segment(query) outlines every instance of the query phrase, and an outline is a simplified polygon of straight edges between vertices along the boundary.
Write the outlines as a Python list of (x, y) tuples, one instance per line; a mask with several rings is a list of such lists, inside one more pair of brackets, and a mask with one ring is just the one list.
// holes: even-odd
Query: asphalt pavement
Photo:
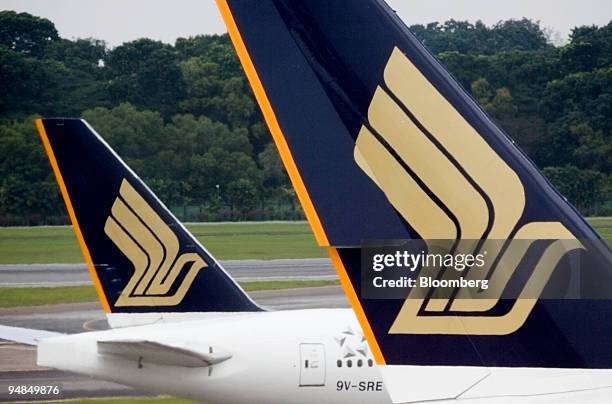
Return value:
[[(237, 280), (243, 282), (262, 280), (272, 281), (277, 280), (320, 280), (337, 279), (335, 271), (329, 259), (325, 258), (309, 258), (303, 259), (251, 260), (229, 260), (220, 262), (229, 274)], [(85, 264), (11, 264), (9, 265), (0, 265), (0, 287), (48, 287), (86, 285), (92, 283)]]

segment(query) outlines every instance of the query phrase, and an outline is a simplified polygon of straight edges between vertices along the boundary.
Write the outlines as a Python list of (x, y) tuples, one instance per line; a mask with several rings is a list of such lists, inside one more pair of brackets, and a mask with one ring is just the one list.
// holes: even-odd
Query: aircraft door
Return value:
[(300, 346), (300, 381), (299, 386), (324, 386), (325, 384), (326, 369), (325, 352), (324, 345), (319, 343), (302, 343)]

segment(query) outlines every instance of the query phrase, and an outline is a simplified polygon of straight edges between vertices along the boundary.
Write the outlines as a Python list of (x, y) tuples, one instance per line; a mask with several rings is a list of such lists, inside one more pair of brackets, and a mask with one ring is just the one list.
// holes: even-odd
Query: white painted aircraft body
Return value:
[[(319, 309), (311, 310), (247, 313), (227, 316), (211, 313), (208, 319), (130, 327), (67, 336), (43, 340), (38, 347), (38, 364), (128, 385), (148, 391), (191, 398), (208, 403), (347, 403), (389, 403), (389, 398), (383, 388), (381, 376), (371, 357), (352, 311), (348, 309)], [(144, 339), (172, 346), (186, 347), (190, 350), (206, 353), (210, 351), (226, 354), (232, 357), (217, 364), (203, 367), (171, 366), (147, 362), (146, 356), (140, 363), (136, 360), (98, 353), (97, 341), (110, 340), (139, 340)]]
[[(156, 393), (185, 397), (208, 403), (392, 403), (382, 379), (383, 368), (372, 364), (371, 355), (356, 318), (351, 309), (310, 309), (272, 312), (244, 313), (203, 313), (193, 320), (177, 319), (168, 314), (153, 324), (121, 327), (108, 330), (42, 338), (38, 344), (38, 364), (118, 383)], [(404, 367), (405, 389), (405, 402), (423, 403), (432, 401), (423, 397), (447, 397), (436, 401), (444, 403), (607, 403), (612, 390), (610, 386), (612, 374), (608, 371), (511, 368), (415, 367)], [(217, 355), (222, 361), (211, 365), (187, 362), (177, 366), (176, 359), (137, 350), (142, 357), (137, 359), (127, 348), (122, 355), (100, 353), (100, 341), (135, 343), (145, 341), (194, 353)], [(36, 339), (36, 331), (1, 327), (0, 331), (20, 341), (29, 333)], [(478, 373), (486, 375), (472, 386), (460, 386), (460, 394), (452, 393), (464, 376)], [(130, 319), (138, 321), (139, 314)]]

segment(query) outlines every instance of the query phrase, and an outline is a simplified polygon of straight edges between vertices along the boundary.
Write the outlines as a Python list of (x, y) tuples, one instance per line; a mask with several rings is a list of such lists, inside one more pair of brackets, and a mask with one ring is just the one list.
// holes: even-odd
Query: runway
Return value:
[[(66, 333), (73, 333), (107, 328), (104, 314), (98, 302), (91, 302), (87, 303), (63, 304), (48, 306), (0, 309), (0, 324), (4, 325), (45, 330)], [(323, 287), (262, 291), (257, 291), (249, 293), (252, 298), (264, 308), (272, 310), (285, 310), (315, 308), (349, 307), (348, 302), (340, 286), (327, 286)]]
[[(337, 279), (335, 271), (329, 259), (325, 258), (310, 258), (304, 259), (252, 260), (228, 260), (219, 262), (236, 280), (244, 282), (260, 280), (316, 280)], [(15, 265), (0, 265), (0, 287), (48, 287), (86, 285), (92, 283), (85, 264), (17, 264)]]
[[(35, 366), (35, 348), (11, 343), (0, 343), (0, 401), (18, 401), (26, 399), (8, 395), (8, 385), (37, 385), (50, 384), (59, 386), (62, 393), (60, 397), (27, 397), (28, 400), (42, 400), (63, 398), (124, 396), (146, 396), (147, 394), (118, 384), (99, 381), (65, 372), (41, 368)], [(97, 303), (68, 304), (40, 307), (0, 309), (0, 324), (68, 333), (74, 333), (108, 328), (103, 311)], [(271, 310), (282, 310), (316, 308), (349, 307), (348, 302), (340, 286), (328, 286), (324, 287), (251, 292), (250, 296), (260, 305)]]

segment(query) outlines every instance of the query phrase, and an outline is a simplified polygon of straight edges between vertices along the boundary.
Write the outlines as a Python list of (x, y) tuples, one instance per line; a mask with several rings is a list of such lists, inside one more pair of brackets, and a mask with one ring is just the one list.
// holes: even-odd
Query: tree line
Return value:
[[(25, 13), (2, 11), (0, 15), (0, 225), (62, 223), (66, 220), (55, 182), (32, 122), (34, 116), (80, 116), (85, 118), (183, 220), (288, 219), (304, 218), (227, 35), (206, 35), (177, 39), (173, 45), (142, 38), (110, 49), (101, 39), (61, 39), (52, 21)], [(612, 141), (612, 23), (602, 27), (575, 27), (566, 46), (553, 46), (538, 23), (525, 19), (504, 21), (492, 26), (451, 20), (441, 24), (417, 25), (410, 27), (471, 94), (539, 166), (558, 189), (586, 215), (612, 215)]]

